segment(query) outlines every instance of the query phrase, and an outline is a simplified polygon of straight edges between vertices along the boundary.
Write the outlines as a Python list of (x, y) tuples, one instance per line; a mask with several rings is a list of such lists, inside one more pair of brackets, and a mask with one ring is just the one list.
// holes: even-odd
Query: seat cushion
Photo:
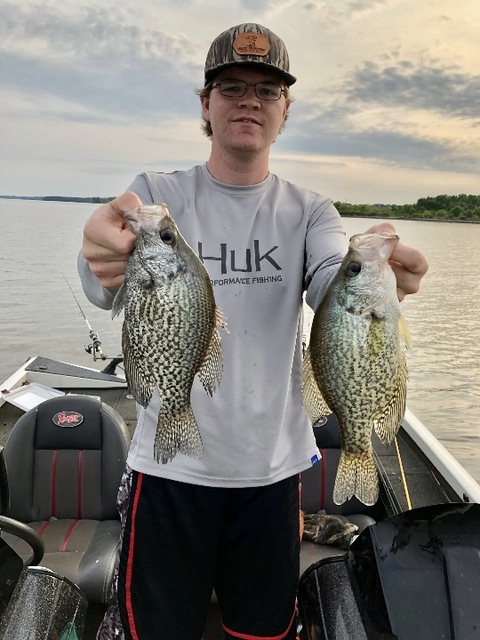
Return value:
[(302, 540), (300, 558), (300, 577), (312, 565), (326, 558), (331, 558), (341, 556), (345, 556), (348, 552), (340, 547), (331, 545), (320, 544), (320, 545), (308, 540)]
[[(54, 520), (28, 523), (41, 536), (45, 545), (45, 554), (40, 564), (71, 580), (80, 588), (90, 603), (106, 603), (117, 557), (121, 526), (119, 520)], [(8, 534), (1, 535), (25, 561), (31, 556), (31, 550), (26, 543)]]

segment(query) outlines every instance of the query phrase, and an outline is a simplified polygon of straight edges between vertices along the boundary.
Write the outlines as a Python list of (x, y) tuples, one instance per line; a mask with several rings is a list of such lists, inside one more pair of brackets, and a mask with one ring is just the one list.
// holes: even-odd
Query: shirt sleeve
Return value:
[(315, 311), (322, 300), (331, 281), (338, 269), (347, 250), (346, 235), (341, 217), (331, 200), (323, 200), (316, 203), (313, 208), (307, 225), (306, 242), (306, 256), (305, 275), (306, 303)]
[(91, 272), (88, 261), (84, 257), (82, 251), (80, 251), (77, 260), (77, 269), (79, 274), (83, 289), (88, 300), (97, 307), (107, 310), (112, 308), (114, 299), (117, 291), (104, 288), (96, 276)]

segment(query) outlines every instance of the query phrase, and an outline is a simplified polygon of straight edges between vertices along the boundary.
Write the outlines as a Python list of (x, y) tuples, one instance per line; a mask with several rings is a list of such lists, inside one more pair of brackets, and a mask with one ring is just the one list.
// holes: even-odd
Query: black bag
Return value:
[(351, 546), (347, 555), (322, 560), (308, 569), (300, 579), (299, 608), (305, 639), (314, 640), (478, 640), (480, 632), (480, 504), (459, 503), (455, 504), (442, 504), (411, 510), (366, 528)]

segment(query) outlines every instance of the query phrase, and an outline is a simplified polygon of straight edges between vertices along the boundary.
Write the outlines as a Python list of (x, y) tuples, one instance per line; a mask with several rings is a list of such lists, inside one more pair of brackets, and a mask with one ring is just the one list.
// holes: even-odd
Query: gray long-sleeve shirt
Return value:
[[(204, 456), (199, 460), (179, 454), (168, 464), (158, 464), (153, 457), (153, 442), (161, 399), (156, 392), (148, 408), (138, 407), (138, 421), (127, 463), (135, 470), (180, 481), (213, 486), (257, 486), (273, 483), (308, 468), (319, 456), (308, 420), (302, 410), (300, 377), (302, 328), (302, 297), (305, 290), (310, 307), (316, 308), (346, 251), (345, 235), (340, 217), (331, 201), (311, 191), (298, 187), (271, 174), (260, 184), (249, 186), (226, 185), (213, 179), (204, 165), (169, 174), (145, 173), (138, 176), (130, 187), (144, 203), (166, 203), (184, 238), (198, 254), (210, 275), (217, 304), (223, 311), (228, 323), (229, 333), (221, 332), (224, 370), (221, 386), (212, 399), (196, 379), (192, 391), (192, 405), (204, 444)], [(97, 306), (110, 309), (115, 295), (105, 290), (91, 273), (85, 260), (80, 255), (79, 270), (86, 295)]]

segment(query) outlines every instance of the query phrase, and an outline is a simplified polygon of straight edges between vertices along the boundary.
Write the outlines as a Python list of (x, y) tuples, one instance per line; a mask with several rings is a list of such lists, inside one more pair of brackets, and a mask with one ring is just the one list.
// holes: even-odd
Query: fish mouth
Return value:
[(359, 252), (363, 260), (370, 262), (376, 260), (385, 261), (389, 259), (395, 248), (399, 240), (399, 236), (391, 232), (384, 232), (380, 234), (376, 233), (358, 234), (351, 237), (349, 243), (349, 250)]
[(154, 205), (141, 206), (136, 209), (127, 211), (123, 213), (123, 217), (137, 235), (142, 231), (153, 231), (158, 230), (160, 223), (165, 217), (170, 216), (166, 206), (162, 204), (158, 204)]

